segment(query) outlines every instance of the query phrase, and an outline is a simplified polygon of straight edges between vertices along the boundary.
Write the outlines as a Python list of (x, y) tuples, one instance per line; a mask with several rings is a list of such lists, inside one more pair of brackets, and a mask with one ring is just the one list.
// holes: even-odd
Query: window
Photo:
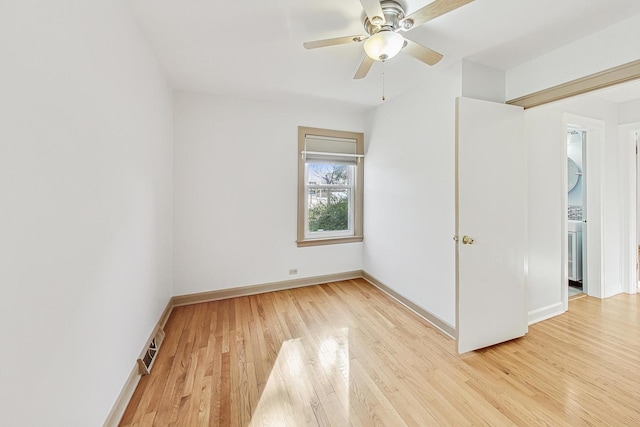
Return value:
[(303, 127), (299, 127), (298, 155), (299, 161), (298, 196), (298, 231), (297, 242), (298, 246), (307, 246), (362, 241), (362, 200), (364, 151), (364, 138), (362, 133), (340, 131)]

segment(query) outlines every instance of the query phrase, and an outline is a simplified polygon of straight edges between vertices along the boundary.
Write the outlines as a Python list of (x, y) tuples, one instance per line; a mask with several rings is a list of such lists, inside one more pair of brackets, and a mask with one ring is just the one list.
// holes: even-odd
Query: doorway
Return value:
[[(563, 236), (563, 275), (562, 298), (564, 307), (567, 311), (570, 292), (570, 284), (575, 285), (571, 292), (577, 295), (579, 291), (585, 295), (602, 298), (604, 293), (603, 288), (603, 262), (602, 247), (603, 243), (602, 222), (602, 206), (603, 153), (604, 121), (566, 113), (564, 123), (565, 160), (564, 187), (564, 201), (565, 211), (562, 230)], [(572, 170), (577, 178), (575, 187), (569, 190), (570, 157), (576, 164), (577, 168)], [(573, 261), (570, 266), (570, 255)]]
[(567, 229), (567, 254), (568, 296), (569, 300), (586, 295), (588, 284), (585, 272), (586, 248), (587, 221), (586, 212), (587, 193), (586, 188), (587, 177), (586, 160), (586, 144), (587, 132), (580, 128), (569, 126), (567, 130)]

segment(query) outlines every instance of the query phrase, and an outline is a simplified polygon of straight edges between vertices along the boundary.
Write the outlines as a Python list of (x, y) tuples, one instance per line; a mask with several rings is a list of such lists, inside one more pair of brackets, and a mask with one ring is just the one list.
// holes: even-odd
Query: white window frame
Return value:
[[(363, 241), (362, 223), (363, 217), (363, 197), (364, 135), (361, 133), (304, 127), (300, 126), (298, 130), (299, 137), (298, 150), (299, 167), (298, 182), (298, 225), (297, 246), (308, 246), (355, 242)], [(309, 231), (308, 212), (309, 214), (308, 192), (309, 188), (330, 189), (337, 190), (345, 189), (350, 192), (349, 203), (349, 225), (348, 230), (313, 232)], [(349, 172), (350, 176), (348, 185), (309, 184), (307, 161), (312, 162), (315, 157), (320, 154), (327, 159), (327, 163), (331, 164), (331, 156), (355, 158), (355, 162)], [(347, 154), (307, 151), (305, 141), (308, 136), (325, 138), (337, 141), (341, 140), (351, 143), (355, 142), (356, 152), (352, 154)]]
[[(358, 165), (348, 165), (349, 184), (336, 185), (318, 184), (309, 184), (309, 174), (308, 162), (305, 162), (305, 176), (304, 180), (305, 192), (304, 214), (305, 226), (304, 230), (305, 234), (305, 239), (312, 239), (338, 237), (354, 236), (354, 224), (355, 220), (354, 209), (354, 197), (356, 192), (355, 183), (355, 176)], [(326, 190), (329, 194), (327, 194), (327, 200), (330, 200), (330, 191), (348, 191), (348, 226), (347, 230), (323, 231), (313, 232), (309, 230), (309, 210), (308, 195), (310, 189)]]

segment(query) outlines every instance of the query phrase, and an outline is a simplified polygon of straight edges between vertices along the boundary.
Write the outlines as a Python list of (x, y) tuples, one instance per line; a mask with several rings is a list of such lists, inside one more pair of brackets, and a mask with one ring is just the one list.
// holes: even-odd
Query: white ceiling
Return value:
[[(368, 108), (381, 104), (382, 72), (384, 67), (386, 98), (390, 99), (414, 86), (434, 72), (464, 58), (499, 69), (508, 69), (584, 36), (640, 13), (640, 0), (477, 0), (408, 32), (406, 36), (445, 55), (444, 59), (432, 68), (402, 53), (385, 64), (375, 63), (365, 80), (352, 79), (364, 55), (362, 44), (355, 43), (310, 50), (302, 48), (302, 42), (364, 33), (361, 22), (362, 7), (358, 0), (130, 0), (134, 13), (161, 61), (174, 88), (183, 90), (260, 99), (320, 98)], [(432, 0), (400, 0), (409, 14)]]

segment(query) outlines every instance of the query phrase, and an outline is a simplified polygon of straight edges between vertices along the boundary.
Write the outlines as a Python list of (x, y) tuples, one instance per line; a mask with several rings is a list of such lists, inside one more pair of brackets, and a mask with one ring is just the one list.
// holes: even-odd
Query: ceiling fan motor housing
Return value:
[(369, 35), (373, 35), (382, 30), (388, 30), (396, 32), (401, 28), (400, 22), (405, 16), (403, 8), (398, 2), (390, 0), (381, 1), (381, 7), (386, 21), (384, 25), (374, 25), (365, 14), (363, 17), (363, 25), (365, 30)]

